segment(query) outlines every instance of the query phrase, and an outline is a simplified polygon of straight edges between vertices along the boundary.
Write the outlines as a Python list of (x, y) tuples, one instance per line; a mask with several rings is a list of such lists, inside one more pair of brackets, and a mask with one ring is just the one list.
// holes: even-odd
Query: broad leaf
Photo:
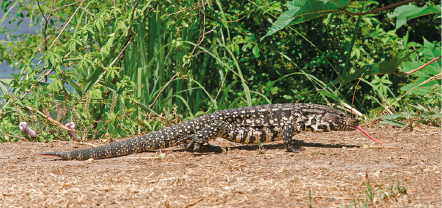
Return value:
[(401, 88), (401, 90), (408, 92), (408, 91), (413, 90), (410, 92), (417, 95), (421, 95), (422, 96), (431, 93), (432, 91), (436, 87), (440, 88), (440, 80), (437, 80), (435, 79), (423, 84), (421, 84), (429, 79), (426, 78), (419, 78), (413, 82)]
[[(422, 96), (430, 93), (435, 87), (440, 87), (441, 83), (440, 79), (435, 79), (427, 81), (432, 77), (442, 72), (441, 65), (441, 60), (439, 59), (418, 71), (411, 74), (418, 77), (415, 81), (401, 88), (404, 91), (408, 91), (412, 90), (411, 93)], [(441, 47), (436, 47), (431, 43), (424, 38), (424, 52), (423, 50), (424, 57), (424, 61), (428, 62), (437, 57), (441, 55)], [(406, 72), (411, 71), (418, 68), (425, 64), (419, 60), (414, 62), (407, 62), (402, 65), (402, 71)]]
[(0, 79), (0, 91), (2, 95), (8, 95), (9, 93), (9, 87), (6, 85), (10, 85), (8, 84), (13, 80), (11, 79)]
[[(424, 38), (424, 52), (423, 50), (424, 57), (426, 62), (430, 61), (435, 58), (441, 55), (441, 51), (440, 47), (436, 48), (433, 44)], [(441, 60), (440, 59), (430, 65), (432, 65), (436, 66), (440, 68), (441, 62)]]
[(392, 14), (388, 14), (386, 15), (390, 18), (397, 18), (396, 25), (396, 30), (405, 24), (406, 24), (407, 20), (426, 15), (440, 13), (441, 11), (440, 6), (430, 5), (432, 6), (424, 7), (418, 7), (414, 5), (402, 5), (404, 6), (397, 7), (393, 13)]
[(397, 69), (410, 54), (414, 53), (414, 51), (410, 52), (408, 52), (396, 57), (395, 57), (390, 60), (385, 60), (375, 64), (368, 64), (365, 66), (359, 69), (357, 69), (355, 73), (348, 75), (343, 78), (341, 77), (333, 81), (334, 84), (338, 84), (340, 83), (345, 84), (361, 77), (362, 76), (374, 75), (389, 74), (393, 74), (397, 73)]
[(271, 27), (265, 36), (261, 38), (261, 40), (268, 36), (270, 36), (289, 25), (297, 24), (306, 21), (319, 17), (326, 14), (340, 12), (345, 10), (350, 0), (321, 1), (311, 0), (294, 0), (287, 3), (284, 5), (288, 7), (288, 11), (282, 13), (278, 19)]
[(100, 89), (94, 89), (89, 91), (89, 96), (90, 94), (91, 98), (102, 99), (102, 93)]

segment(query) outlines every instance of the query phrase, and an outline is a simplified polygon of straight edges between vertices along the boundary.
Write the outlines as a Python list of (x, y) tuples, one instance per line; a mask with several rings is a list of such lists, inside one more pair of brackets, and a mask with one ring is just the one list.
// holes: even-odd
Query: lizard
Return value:
[(303, 131), (323, 132), (330, 131), (342, 131), (359, 130), (375, 142), (383, 142), (372, 137), (360, 127), (358, 121), (353, 117), (348, 115), (342, 111), (324, 105), (299, 103), (290, 103), (286, 104), (270, 104), (223, 110), (201, 116), (157, 131), (101, 146), (93, 148), (67, 152), (45, 152), (40, 155), (56, 156), (66, 160), (78, 159), (77, 160), (99, 159), (122, 156), (137, 153), (156, 150), (178, 145), (184, 146), (186, 149), (196, 151), (200, 149), (203, 144), (220, 137), (236, 143), (250, 144), (265, 143), (282, 140), (285, 147), (288, 152), (299, 152), (305, 149), (295, 144), (296, 140), (292, 141), (292, 137), (296, 134)]

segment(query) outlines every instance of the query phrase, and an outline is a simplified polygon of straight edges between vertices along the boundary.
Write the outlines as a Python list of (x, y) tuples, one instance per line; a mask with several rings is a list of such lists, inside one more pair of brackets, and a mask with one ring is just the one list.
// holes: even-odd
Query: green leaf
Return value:
[(402, 113), (398, 113), (396, 114), (391, 114), (393, 115), (388, 114), (386, 115), (382, 115), (381, 118), (385, 120), (392, 120), (405, 119), (408, 117), (404, 114)]
[(189, 27), (189, 25), (184, 21), (182, 21), (181, 24), (183, 27)]
[(292, 96), (288, 95), (283, 95), (283, 98), (288, 100), (292, 100), (294, 98)]
[[(427, 81), (428, 78), (419, 78), (412, 83), (411, 83), (401, 88), (401, 90), (408, 92), (408, 91), (412, 90), (411, 93), (413, 93), (417, 95), (421, 95), (422, 96), (428, 94), (435, 88), (440, 88), (437, 86), (440, 86), (440, 80), (432, 80), (424, 84), (418, 85), (424, 82)], [(415, 87), (418, 86), (420, 87)]]
[(294, 0), (287, 3), (284, 5), (288, 7), (288, 11), (281, 14), (281, 15), (275, 23), (273, 23), (271, 27), (265, 36), (260, 39), (262, 41), (265, 37), (270, 36), (289, 25), (297, 24), (306, 21), (331, 13), (335, 13), (340, 12), (345, 10), (350, 0), (323, 1), (309, 0)]
[(289, 10), (281, 14), (281, 15), (277, 20), (275, 23), (273, 23), (271, 27), (265, 36), (260, 39), (262, 41), (265, 37), (273, 35), (273, 34), (289, 25), (291, 21), (295, 19), (293, 16), (295, 16), (295, 15), (300, 9), (299, 7), (295, 7), (291, 9), (289, 6)]
[(440, 6), (435, 6), (433, 3), (431, 6), (425, 7), (418, 7), (414, 5), (403, 5), (399, 7), (397, 7), (393, 13), (386, 15), (390, 18), (397, 18), (396, 25), (396, 29), (397, 29), (404, 25), (409, 20), (418, 17), (426, 15), (434, 14), (442, 12), (441, 11)]
[[(424, 63), (420, 61), (414, 61), (412, 62), (404, 62), (400, 67), (401, 72), (408, 72), (413, 70), (423, 65)], [(425, 68), (423, 69), (413, 73), (412, 75), (418, 76), (420, 77), (424, 76), (425, 77), (431, 77), (425, 73), (423, 73), (423, 70), (425, 70)]]
[(383, 82), (382, 83), (387, 85), (394, 84), (392, 82), (387, 79), (385, 79), (381, 81)]
[(83, 93), (80, 87), (78, 87), (77, 83), (74, 82), (70, 77), (66, 77), (65, 80), (69, 83), (70, 87), (73, 87), (80, 97), (84, 94)]
[(55, 80), (54, 80), (48, 85), (48, 89), (53, 92), (57, 92), (58, 93), (63, 87), (62, 81), (58, 79)]
[(95, 89), (90, 91), (90, 96), (93, 98), (102, 99), (102, 93), (100, 89)]
[(197, 117), (207, 114), (203, 111), (198, 111), (195, 115), (195, 117)]
[(94, 71), (93, 73), (89, 78), (84, 84), (83, 88), (82, 86), (82, 91), (84, 92), (88, 92), (95, 84), (96, 83), (102, 78), (104, 72), (105, 72), (101, 67), (97, 67)]
[[(435, 58), (441, 55), (441, 48), (439, 47), (435, 47), (434, 45), (424, 38), (424, 52), (423, 50), (424, 57), (426, 62), (430, 61)], [(431, 65), (435, 66), (440, 68), (441, 63), (441, 59), (440, 59), (436, 61), (438, 62), (433, 62)]]
[(1, 79), (0, 82), (0, 91), (3, 96), (6, 95), (8, 95), (9, 91), (9, 89), (6, 85), (12, 81), (12, 79)]
[(381, 122), (379, 126), (386, 124), (394, 126), (397, 126), (402, 128), (407, 126), (407, 125), (401, 122), (392, 120), (385, 120)]
[(241, 54), (240, 53), (239, 45), (238, 44), (234, 44), (234, 50), (237, 55)]
[(414, 53), (414, 51), (410, 52), (408, 52), (401, 55), (393, 58), (389, 60), (385, 60), (375, 64), (368, 64), (361, 68), (356, 70), (356, 72), (352, 74), (348, 75), (343, 79), (340, 77), (333, 81), (333, 84), (338, 84), (340, 83), (345, 84), (361, 77), (362, 76), (388, 74), (394, 74), (402, 63), (410, 54)]
[(324, 90), (318, 90), (319, 93), (336, 101), (339, 102), (341, 99), (337, 96), (331, 93)]
[(254, 54), (253, 58), (258, 58), (260, 56), (259, 51), (259, 47), (256, 45), (255, 45), (252, 50), (253, 56)]
[[(434, 88), (441, 85), (441, 79), (434, 79), (428, 82), (427, 80), (436, 75), (442, 72), (440, 59), (436, 61), (416, 72), (411, 74), (418, 77), (415, 81), (401, 88), (401, 90), (408, 92), (408, 91), (412, 90), (410, 93), (423, 96), (432, 92)], [(424, 38), (424, 49), (423, 53), (425, 62), (427, 62), (441, 55), (441, 47), (436, 47), (431, 43)], [(420, 67), (425, 64), (420, 61), (415, 61), (413, 62), (405, 62), (402, 66), (402, 71), (406, 72), (411, 71)], [(427, 82), (423, 84), (423, 82)]]

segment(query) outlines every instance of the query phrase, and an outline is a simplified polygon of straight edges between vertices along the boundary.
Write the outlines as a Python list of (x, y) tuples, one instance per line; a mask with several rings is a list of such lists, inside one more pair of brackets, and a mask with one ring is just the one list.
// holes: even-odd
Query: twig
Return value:
[(360, 78), (359, 78), (356, 86), (354, 92), (352, 100), (352, 103), (351, 103), (353, 106), (356, 91), (357, 89), (357, 87), (360, 81), (364, 74), (365, 73), (363, 73)]
[[(131, 24), (133, 21), (134, 17), (134, 13), (138, 5), (139, 1), (140, 0), (137, 0), (133, 8), (131, 16)], [(133, 24), (129, 25), (129, 31), (130, 29), (132, 25)]]
[[(178, 8), (179, 11), (174, 13), (168, 14), (167, 16), (175, 15), (185, 11), (193, 9), (193, 7), (198, 3), (194, 3), (191, 7), (181, 10)], [(175, 7), (172, 2), (168, 1), (168, 4), (169, 2), (174, 9)]]
[(62, 6), (52, 10), (51, 12), (53, 12), (57, 10), (61, 9), (65, 7), (71, 6), (80, 2), (82, 1), (78, 1), (76, 2)]
[[(261, 98), (261, 94), (260, 94), (258, 99), (257, 99), (256, 103), (260, 103), (259, 102)], [(263, 86), (261, 90), (261, 93), (265, 88), (266, 86)]]
[(208, 34), (214, 31), (214, 29), (218, 27), (218, 25), (217, 25), (214, 27), (209, 31), (204, 34)]
[(56, 29), (54, 33), (50, 35), (47, 39), (49, 40), (50, 39), (54, 36), (55, 32), (58, 32), (64, 25), (64, 23), (62, 24)]
[(370, 146), (370, 149), (394, 149), (397, 147), (393, 146)]
[(437, 74), (430, 78), (424, 81), (418, 85), (417, 85), (403, 95), (390, 105), (388, 106), (390, 107), (392, 106), (401, 99), (405, 96), (410, 92), (416, 88), (420, 86), (429, 82), (434, 79), (440, 79), (442, 77), (442, 73), (438, 73), (440, 74)]
[(47, 119), (51, 122), (63, 129), (71, 132), (76, 132), (76, 130), (67, 128), (67, 127), (63, 125), (57, 121), (46, 115), (37, 109), (34, 108), (29, 106), (27, 106), (25, 107), (29, 109), (37, 112), (41, 115)]
[[(198, 6), (200, 12), (198, 13), (202, 13), (203, 19), (203, 23), (204, 24), (200, 25), (200, 39), (195, 46), (192, 51), (191, 54), (193, 54), (197, 47), (201, 44), (205, 37), (205, 19), (206, 21), (205, 14), (205, 10), (204, 3), (202, 4), (202, 8), (203, 8), (201, 11), (201, 7), (199, 5), (200, 5), (200, 1), (198, 1)], [(202, 27), (202, 31), (201, 29)]]
[[(71, 4), (66, 5), (53, 10), (50, 12), (53, 12), (59, 9), (69, 6), (76, 4), (82, 1), (78, 1), (76, 2), (75, 2)], [(57, 29), (56, 29), (54, 33), (60, 30), (60, 28), (66, 23), (61, 24)], [(52, 35), (47, 38), (48, 40), (55, 34), (50, 34)], [(91, 16), (95, 16), (92, 14), (90, 14), (90, 12), (88, 13), (87, 11), (85, 12), (91, 15)], [(81, 8), (84, 10), (84, 9), (82, 6)], [(87, 16), (86, 17), (87, 19)]]
[(137, 52), (141, 59), (142, 58), (146, 64), (150, 64), (149, 63), (141, 54), (131, 42), (130, 45), (132, 46), (132, 50), (133, 49)]
[[(107, 73), (108, 71), (105, 66), (101, 63), (98, 63), (98, 65), (102, 67), (105, 72)], [(100, 80), (102, 76), (99, 76), (101, 77), (97, 80)]]
[(67, 53), (63, 58), (64, 59), (65, 59), (73, 52), (71, 51)]
[(25, 96), (38, 84), (39, 84), (40, 81), (45, 77), (50, 74), (53, 70), (52, 67), (51, 69), (44, 74), (43, 74), (41, 78), (30, 87), (29, 90), (28, 90), (24, 93), (23, 97), (27, 97)]
[(81, 8), (82, 10), (91, 16), (94, 17), (95, 15), (88, 11), (86, 8), (82, 7)]
[(128, 45), (130, 44), (130, 41), (128, 42), (127, 43), (122, 50), (113, 61), (110, 65), (110, 67), (112, 67), (123, 53)]
[[(44, 14), (43, 13), (42, 9), (41, 8), (38, 0), (37, 1), (37, 3), (39, 10), (46, 22), (48, 21)], [(44, 33), (44, 35), (45, 35), (45, 34)]]
[(230, 21), (225, 21), (228, 23), (237, 22), (245, 18), (246, 16), (245, 14), (243, 17), (236, 20)]
[(60, 37), (63, 32), (72, 19), (76, 14), (81, 7), (82, 5), (85, 1), (86, 0), (82, 0), (80, 4), (68, 20), (64, 25), (63, 29), (62, 30), (58, 35), (49, 48), (50, 49), (52, 48), (55, 43)]
[(41, 8), (39, 1), (37, 0), (37, 3), (39, 10), (45, 21), (45, 23), (43, 35), (44, 40), (45, 44), (44, 50), (46, 53), (47, 49), (47, 44), (46, 33), (48, 21), (48, 17), (47, 19)]
[(155, 103), (157, 99), (158, 99), (161, 94), (165, 89), (178, 74), (180, 72), (177, 72), (168, 82), (162, 89), (158, 94), (154, 100), (148, 107), (151, 108), (152, 108), (152, 107)]
[(329, 106), (336, 107), (340, 109), (344, 110), (350, 113), (355, 115), (362, 116), (362, 113), (361, 113), (347, 104), (343, 102), (340, 103), (344, 105), (345, 106), (347, 107), (345, 108), (343, 107), (335, 104), (333, 103), (328, 103), (327, 105)]
[(94, 148), (98, 145), (91, 144), (93, 143), (80, 142), (80, 145), (87, 145), (92, 147), (93, 148)]
[(343, 102), (340, 103), (343, 105), (350, 110), (351, 110), (351, 113), (354, 114), (359, 115), (357, 116), (362, 116), (362, 113), (361, 113), (357, 110), (349, 105)]

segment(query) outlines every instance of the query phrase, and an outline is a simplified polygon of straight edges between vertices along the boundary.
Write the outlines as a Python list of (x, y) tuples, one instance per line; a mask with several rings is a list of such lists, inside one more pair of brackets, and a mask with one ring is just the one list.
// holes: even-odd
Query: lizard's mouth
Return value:
[(380, 140), (378, 140), (369, 135), (368, 133), (359, 126), (348, 126), (354, 129), (356, 129), (362, 132), (363, 133), (368, 137), (375, 142), (382, 143), (382, 141)]

